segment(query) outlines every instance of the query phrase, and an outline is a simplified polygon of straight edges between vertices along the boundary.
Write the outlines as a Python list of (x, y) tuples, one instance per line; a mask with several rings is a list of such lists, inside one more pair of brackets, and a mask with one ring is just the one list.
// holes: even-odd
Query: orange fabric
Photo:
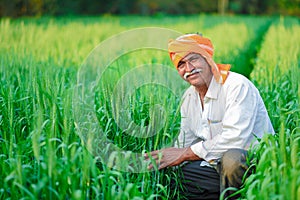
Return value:
[(214, 77), (218, 83), (224, 83), (228, 75), (231, 66), (228, 64), (216, 64), (213, 60), (212, 58), (214, 53), (214, 49), (212, 44), (210, 40), (209, 39), (197, 34), (189, 34), (178, 37), (177, 39), (169, 41), (168, 48), (169, 54), (172, 61), (176, 68), (177, 68), (179, 62), (186, 56), (191, 53), (198, 53), (203, 56), (211, 67), (212, 72)]

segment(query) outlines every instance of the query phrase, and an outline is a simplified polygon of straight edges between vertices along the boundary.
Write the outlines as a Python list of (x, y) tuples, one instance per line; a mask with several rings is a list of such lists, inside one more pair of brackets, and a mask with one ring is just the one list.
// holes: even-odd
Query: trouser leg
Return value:
[[(242, 186), (243, 182), (243, 178), (248, 168), (247, 162), (246, 157), (247, 159), (247, 151), (242, 149), (231, 149), (224, 153), (224, 154), (218, 167), (220, 168), (218, 170), (220, 174), (220, 192), (222, 193), (226, 188), (230, 187), (239, 188)], [(227, 197), (235, 192), (236, 191), (229, 190), (225, 193), (225, 197)], [(235, 196), (234, 199), (239, 197)]]
[(206, 166), (200, 166), (202, 161), (193, 161), (181, 167), (181, 172), (180, 176), (182, 188), (179, 187), (182, 199), (186, 198), (187, 199), (196, 199), (200, 200), (203, 199), (210, 200), (215, 200), (219, 199), (220, 191), (220, 178), (215, 168), (210, 167)]
[[(212, 167), (201, 166), (201, 161), (196, 161), (190, 162), (181, 167), (179, 171), (182, 172), (178, 174), (177, 178), (179, 177), (181, 181), (182, 188), (178, 188), (181, 194), (188, 199), (219, 199), (220, 195), (226, 188), (231, 187), (239, 188), (242, 186), (243, 180), (244, 175), (248, 168), (246, 157), (247, 157), (247, 151), (240, 149), (231, 149), (225, 152), (217, 168), (218, 170)], [(224, 197), (227, 197), (235, 191), (227, 191)], [(238, 196), (234, 196), (232, 199), (238, 198)]]

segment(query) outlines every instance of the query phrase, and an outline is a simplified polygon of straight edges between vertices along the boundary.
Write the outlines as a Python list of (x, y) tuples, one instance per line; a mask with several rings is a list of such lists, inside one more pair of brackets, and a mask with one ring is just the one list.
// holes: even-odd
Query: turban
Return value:
[(212, 44), (210, 40), (209, 39), (197, 34), (188, 34), (181, 36), (174, 40), (170, 40), (168, 45), (168, 49), (171, 60), (177, 69), (177, 67), (179, 62), (186, 56), (191, 53), (197, 53), (204, 57), (211, 68), (211, 70), (215, 79), (218, 83), (224, 83), (228, 75), (231, 66), (228, 64), (216, 64), (212, 58), (213, 57), (214, 49)]

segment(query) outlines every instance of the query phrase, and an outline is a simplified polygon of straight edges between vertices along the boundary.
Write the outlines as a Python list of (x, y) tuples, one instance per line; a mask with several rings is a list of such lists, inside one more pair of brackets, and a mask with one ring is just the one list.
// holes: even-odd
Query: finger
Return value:
[(156, 160), (156, 164), (155, 162), (156, 166), (157, 164), (158, 170), (160, 170), (169, 166), (168, 161), (164, 159), (160, 159)]
[(152, 160), (152, 161), (147, 168), (149, 169), (147, 170), (152, 170), (153, 169), (157, 170), (159, 165), (159, 161), (156, 161)]
[(144, 158), (147, 159), (153, 154), (155, 154), (155, 151), (150, 152), (144, 153)]
[(144, 154), (144, 158), (147, 160), (152, 159), (157, 160), (159, 158), (160, 154), (160, 152), (158, 151), (154, 151), (152, 152), (146, 153)]
[(153, 152), (149, 152), (144, 154), (144, 159), (149, 160), (151, 158), (153, 158), (152, 153)]
[(164, 159), (162, 159), (162, 157), (158, 155), (154, 156), (157, 158), (151, 158), (150, 162), (151, 161), (151, 163), (149, 165), (148, 169), (154, 169), (152, 168), (158, 169), (158, 170), (166, 167), (166, 163)]
[(146, 168), (149, 170), (152, 170), (153, 169), (153, 165), (152, 164), (148, 164), (150, 165)]
[(162, 151), (159, 150), (154, 151), (150, 152), (150, 155), (153, 156), (154, 156), (160, 153)]
[(153, 168), (158, 169), (157, 166), (157, 156), (153, 157), (152, 157), (150, 153), (146, 153), (148, 154), (144, 154), (144, 156), (147, 166), (148, 164), (147, 168), (148, 170), (152, 170)]
[(149, 157), (148, 153), (144, 153), (144, 159), (147, 159), (145, 160), (149, 159)]
[(166, 165), (159, 165), (158, 170), (160, 170), (166, 167)]
[(161, 162), (158, 166), (158, 170), (160, 170), (167, 167), (169, 166), (164, 162)]

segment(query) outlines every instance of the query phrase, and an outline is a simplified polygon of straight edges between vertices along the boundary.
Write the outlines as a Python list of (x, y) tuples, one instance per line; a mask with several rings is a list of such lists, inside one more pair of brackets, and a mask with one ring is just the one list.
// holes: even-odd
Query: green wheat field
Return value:
[[(183, 33), (191, 33), (198, 32), (211, 39), (215, 47), (214, 59), (218, 63), (232, 63), (232, 70), (246, 76), (257, 86), (264, 100), (276, 133), (275, 135), (267, 135), (259, 141), (259, 145), (250, 151), (254, 158), (251, 163), (251, 168), (255, 171), (244, 183), (243, 187), (236, 192), (241, 194), (241, 199), (264, 199), (295, 200), (300, 198), (300, 86), (300, 23), (299, 18), (287, 17), (192, 15), (194, 16), (155, 16), (151, 17), (125, 16), (77, 17), (0, 19), (0, 199), (112, 199), (116, 200), (161, 199), (180, 199), (180, 194), (169, 189), (171, 178), (176, 180), (177, 172), (172, 169), (135, 173), (126, 172), (109, 167), (88, 150), (90, 148), (79, 133), (74, 119), (73, 96), (78, 77), (77, 73), (80, 67), (91, 51), (99, 44), (114, 35), (134, 28), (155, 27), (167, 28)], [(174, 96), (163, 88), (141, 87), (129, 98), (127, 107), (112, 107), (111, 100), (107, 92), (111, 86), (117, 84), (118, 79), (133, 66), (145, 63), (161, 63), (173, 68), (166, 51), (157, 51), (149, 49), (122, 56), (110, 65), (110, 69), (115, 71), (114, 75), (103, 80), (107, 88), (100, 86), (94, 90), (95, 103), (92, 107), (97, 116), (99, 124), (108, 140), (115, 145), (123, 149), (138, 152), (155, 150), (169, 145), (177, 135), (180, 127), (180, 97)], [(138, 138), (127, 134), (115, 122), (113, 112), (117, 113), (123, 109), (128, 109), (133, 121), (142, 127), (148, 125), (151, 118), (149, 111), (152, 105), (163, 102), (167, 106), (166, 119), (162, 129), (156, 135), (146, 138)], [(181, 184), (177, 179), (176, 183), (179, 188)], [(127, 70), (120, 66), (129, 66)]]

